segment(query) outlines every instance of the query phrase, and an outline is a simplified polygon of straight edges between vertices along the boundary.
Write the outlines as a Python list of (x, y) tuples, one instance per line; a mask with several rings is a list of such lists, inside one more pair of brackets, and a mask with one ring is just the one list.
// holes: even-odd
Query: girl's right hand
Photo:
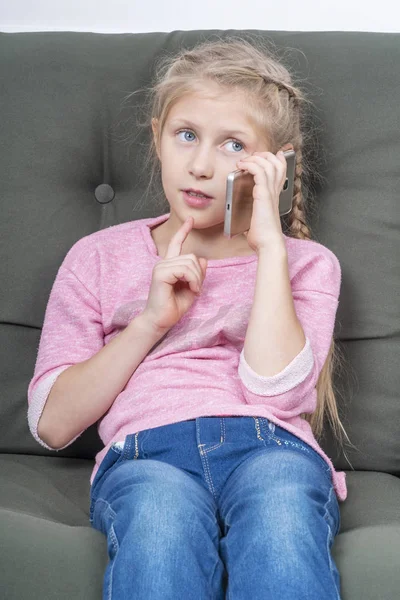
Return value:
[(153, 269), (151, 285), (146, 306), (142, 314), (153, 328), (162, 332), (166, 331), (176, 324), (189, 309), (200, 292), (206, 274), (207, 260), (194, 254), (181, 255), (182, 246), (193, 225), (193, 218), (189, 217), (170, 240), (165, 258), (157, 263)]

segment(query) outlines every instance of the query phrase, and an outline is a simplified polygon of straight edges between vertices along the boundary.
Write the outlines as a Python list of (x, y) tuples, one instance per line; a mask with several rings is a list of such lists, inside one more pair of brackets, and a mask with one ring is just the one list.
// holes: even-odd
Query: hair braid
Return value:
[(294, 183), (294, 187), (292, 211), (289, 214), (288, 219), (288, 223), (290, 230), (294, 237), (302, 239), (310, 240), (312, 236), (309, 226), (307, 224), (302, 187), (302, 149), (299, 147), (296, 152), (295, 178)]
[(300, 112), (299, 103), (295, 93), (292, 87), (291, 106), (294, 136), (299, 142), (296, 149), (295, 177), (294, 182), (292, 210), (289, 214), (287, 222), (291, 233), (294, 237), (307, 240), (312, 240), (312, 233), (307, 221), (305, 206), (302, 188), (303, 160), (303, 154), (302, 150), (303, 144), (303, 138), (300, 126)]

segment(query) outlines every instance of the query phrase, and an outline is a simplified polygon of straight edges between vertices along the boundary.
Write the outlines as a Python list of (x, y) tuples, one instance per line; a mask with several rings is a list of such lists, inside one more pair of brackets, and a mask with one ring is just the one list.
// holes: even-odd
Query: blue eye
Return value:
[[(182, 133), (185, 134), (195, 135), (189, 130), (182, 130), (178, 132), (178, 135)], [(191, 141), (193, 140), (189, 140), (185, 138), (185, 141)]]
[(237, 151), (240, 151), (244, 149), (244, 147), (239, 141), (235, 140), (231, 140), (231, 141), (227, 143), (230, 143), (235, 144), (240, 146), (239, 150)]
[[(177, 135), (184, 134), (184, 138), (179, 138), (183, 141), (189, 142), (194, 140), (193, 139), (196, 137), (194, 133), (190, 130), (181, 130), (177, 132)], [(241, 151), (244, 149), (244, 145), (240, 142), (237, 140), (233, 139), (226, 143), (230, 143), (241, 147), (234, 151), (234, 153), (236, 153)], [(193, 136), (193, 138), (189, 139), (185, 136), (188, 134)]]

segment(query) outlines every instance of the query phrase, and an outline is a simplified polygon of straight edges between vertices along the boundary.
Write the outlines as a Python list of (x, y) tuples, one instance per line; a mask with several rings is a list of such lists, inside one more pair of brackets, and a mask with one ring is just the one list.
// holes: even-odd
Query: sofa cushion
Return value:
[[(83, 600), (100, 598), (102, 581), (107, 561), (107, 541), (104, 535), (91, 527), (89, 520), (90, 496), (89, 477), (93, 462), (89, 460), (8, 454), (0, 456), (0, 470), (2, 481), (0, 489), (0, 530), (3, 534), (0, 549), (0, 563), (2, 567), (2, 588), (7, 590), (7, 600), (18, 600), (29, 597), (29, 590), (34, 589), (36, 598), (64, 600), (74, 597)], [(370, 472), (347, 472), (348, 498), (341, 506), (341, 531), (335, 538), (332, 552), (340, 573), (343, 598), (370, 600), (393, 600), (400, 587), (400, 571), (397, 564), (400, 553), (400, 528), (399, 517), (400, 495), (400, 479), (384, 473)], [(20, 576), (16, 579), (15, 564), (23, 565)]]
[[(126, 95), (151, 83), (155, 61), (163, 53), (235, 32), (205, 31), (133, 34), (105, 34), (78, 32), (0, 33), (0, 78), (8, 83), (2, 96), (0, 167), (2, 183), (0, 234), (1, 246), (0, 280), (8, 283), (0, 287), (0, 379), (2, 383), (0, 406), (0, 451), (55, 456), (35, 442), (27, 426), (27, 387), (32, 376), (46, 305), (57, 270), (71, 246), (80, 238), (102, 228), (134, 219), (155, 216), (167, 208), (156, 203), (156, 196), (144, 197), (148, 174), (143, 165), (144, 145), (150, 138), (135, 122), (144, 118), (134, 108), (145, 100), (141, 92), (124, 104)], [(283, 56), (299, 77), (315, 106), (312, 119), (321, 178), (312, 181), (317, 202), (310, 217), (314, 238), (331, 249), (341, 261), (343, 279), (335, 335), (348, 361), (345, 374), (335, 379), (344, 391), (339, 406), (345, 427), (357, 448), (337, 453), (329, 427), (321, 444), (338, 469), (376, 470), (400, 474), (398, 369), (400, 340), (398, 336), (400, 272), (397, 266), (400, 254), (400, 213), (398, 203), (399, 110), (397, 100), (400, 89), (400, 34), (333, 32), (254, 32), (241, 33), (261, 36), (282, 48), (294, 48)], [(93, 425), (70, 447), (58, 452), (59, 456), (92, 458), (102, 446)], [(111, 184), (114, 194), (99, 200), (94, 190), (101, 184)]]

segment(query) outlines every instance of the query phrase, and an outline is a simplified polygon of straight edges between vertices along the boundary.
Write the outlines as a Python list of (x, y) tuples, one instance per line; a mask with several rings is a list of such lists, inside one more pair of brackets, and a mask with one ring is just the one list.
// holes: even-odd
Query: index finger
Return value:
[(191, 229), (193, 224), (193, 219), (190, 215), (186, 220), (172, 237), (168, 245), (167, 251), (165, 257), (166, 258), (173, 258), (180, 255), (182, 249), (182, 245)]

